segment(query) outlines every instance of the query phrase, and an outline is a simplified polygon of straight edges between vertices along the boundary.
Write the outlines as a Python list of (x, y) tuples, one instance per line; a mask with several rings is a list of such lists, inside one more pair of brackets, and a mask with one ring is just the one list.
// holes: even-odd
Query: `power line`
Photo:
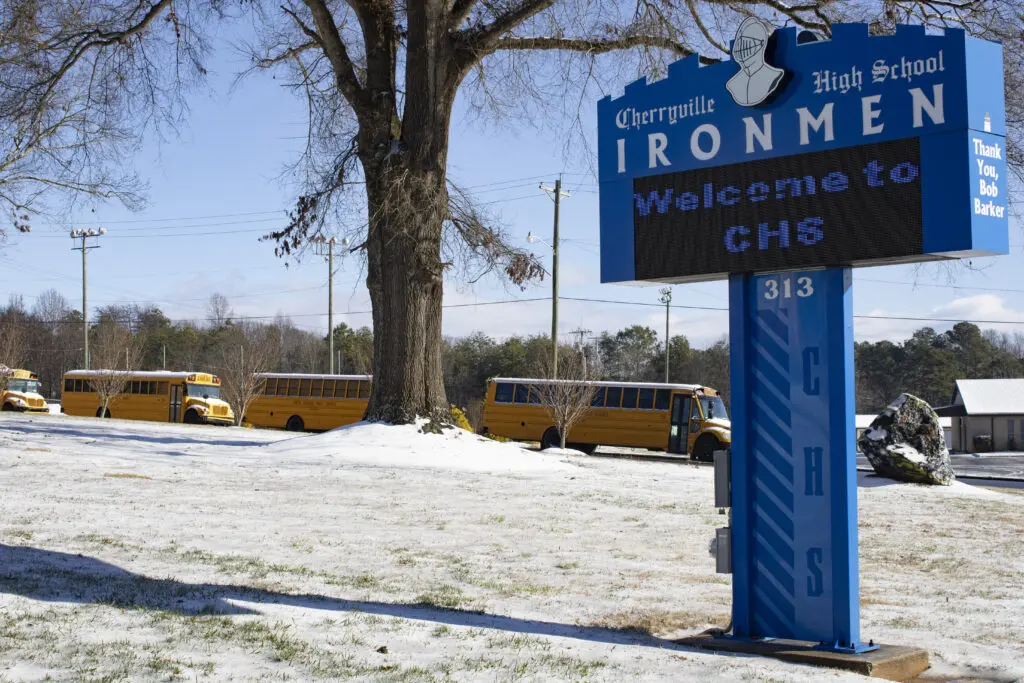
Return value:
[[(863, 314), (852, 316), (857, 319), (888, 320), (919, 322), (945, 322), (954, 323), (965, 322), (977, 324), (1001, 324), (1024, 325), (1024, 319), (1016, 320), (949, 318), (918, 316), (892, 316)], [(549, 297), (531, 297), (533, 298), (512, 299), (453, 304), (446, 304), (441, 307), (447, 309), (543, 302), (549, 302)], [(564, 300), (580, 302), (663, 308), (664, 304), (659, 303), (577, 297), (560, 297)], [(673, 304), (670, 308), (719, 312), (729, 312), (727, 307), (694, 306), (689, 305)], [(12, 324), (62, 324), (69, 323), (80, 324), (80, 321), (44, 320), (8, 321)], [(279, 314), (255, 316), (233, 316), (230, 320), (237, 321), (277, 319)], [(182, 319), (168, 319), (172, 322), (210, 322), (212, 318), (184, 318)], [(305, 318), (322, 316), (326, 313), (309, 313), (305, 314), (284, 315), (285, 318)], [(343, 311), (341, 315), (363, 315), (372, 313), (372, 309)]]
[(894, 285), (898, 285), (918, 287), (927, 287), (945, 289), (1011, 293), (1024, 293), (1024, 289), (963, 286), (954, 284), (939, 284), (927, 283), (907, 282), (884, 280), (865, 278), (858, 278), (858, 282), (865, 282)]

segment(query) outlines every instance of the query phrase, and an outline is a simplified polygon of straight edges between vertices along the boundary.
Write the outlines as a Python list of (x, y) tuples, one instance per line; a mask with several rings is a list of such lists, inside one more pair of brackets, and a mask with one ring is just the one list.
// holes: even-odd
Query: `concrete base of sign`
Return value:
[(929, 668), (929, 656), (927, 651), (919, 648), (881, 644), (878, 649), (860, 654), (848, 654), (816, 649), (817, 644), (801, 641), (778, 639), (753, 641), (736, 639), (708, 634), (702, 634), (674, 641), (679, 644), (707, 650), (765, 656), (796, 663), (845, 670), (863, 675), (887, 680), (904, 681), (914, 678)]

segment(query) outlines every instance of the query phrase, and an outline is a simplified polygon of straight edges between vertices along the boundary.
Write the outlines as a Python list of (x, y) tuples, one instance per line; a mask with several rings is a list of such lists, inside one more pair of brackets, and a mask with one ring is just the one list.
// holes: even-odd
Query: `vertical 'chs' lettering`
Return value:
[(818, 347), (808, 347), (803, 350), (802, 356), (803, 362), (803, 389), (806, 395), (813, 396), (820, 395), (821, 391), (820, 380), (815, 370), (820, 365), (820, 351)]
[(814, 547), (807, 550), (806, 557), (809, 575), (807, 579), (807, 593), (809, 597), (818, 597), (822, 595), (824, 591), (823, 578), (823, 573), (821, 569), (821, 565), (824, 560), (824, 554), (822, 549)]
[(805, 459), (804, 467), (805, 479), (805, 495), (812, 496), (823, 496), (823, 447), (805, 447), (804, 451)]

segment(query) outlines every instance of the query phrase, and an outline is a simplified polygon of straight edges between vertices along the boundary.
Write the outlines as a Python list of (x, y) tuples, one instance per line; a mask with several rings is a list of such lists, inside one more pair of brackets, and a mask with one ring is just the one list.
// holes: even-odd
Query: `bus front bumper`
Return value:
[(234, 425), (234, 419), (230, 417), (220, 416), (213, 416), (207, 415), (202, 418), (202, 422), (205, 424), (229, 426)]

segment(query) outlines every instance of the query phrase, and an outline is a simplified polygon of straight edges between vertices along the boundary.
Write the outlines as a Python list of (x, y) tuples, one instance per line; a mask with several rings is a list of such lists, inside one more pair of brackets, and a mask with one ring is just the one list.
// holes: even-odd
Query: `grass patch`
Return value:
[(122, 541), (115, 538), (98, 534), (85, 534), (74, 537), (76, 541), (86, 543), (110, 547), (115, 547), (126, 551), (127, 545)]
[(16, 530), (9, 531), (7, 535), (11, 538), (18, 539), (27, 540), (31, 540), (33, 537), (33, 533), (29, 531), (21, 529), (14, 529)]
[(416, 598), (416, 604), (421, 606), (432, 607), (443, 609), (456, 609), (469, 603), (469, 598), (456, 586), (449, 584), (440, 584)]
[(151, 480), (154, 479), (150, 476), (130, 473), (105, 473), (103, 476), (106, 478), (129, 479)]

